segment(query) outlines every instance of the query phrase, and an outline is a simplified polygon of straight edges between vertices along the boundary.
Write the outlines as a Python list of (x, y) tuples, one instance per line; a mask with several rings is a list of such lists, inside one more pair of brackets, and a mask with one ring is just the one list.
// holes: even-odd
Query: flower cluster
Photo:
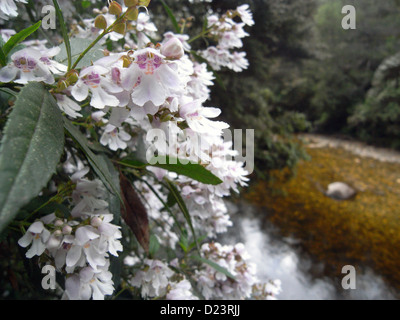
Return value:
[[(240, 72), (248, 68), (249, 64), (245, 52), (232, 51), (243, 47), (242, 39), (250, 35), (244, 30), (245, 25), (250, 26), (254, 25), (252, 14), (249, 9), (249, 5), (245, 4), (233, 11), (229, 11), (225, 14), (221, 16), (214, 14), (210, 15), (207, 19), (208, 25), (210, 29), (210, 36), (218, 43), (214, 46), (211, 46), (206, 49), (199, 52), (199, 54), (207, 60), (215, 70), (219, 70), (224, 67), (228, 68), (236, 72)], [(233, 19), (238, 16), (242, 22), (238, 23)]]
[(90, 170), (84, 169), (75, 173), (70, 179), (76, 184), (72, 196), (72, 204), (71, 219), (59, 218), (53, 213), (35, 222), (30, 226), (25, 234), (19, 241), (19, 245), (23, 247), (30, 247), (26, 254), (27, 258), (44, 255), (48, 263), (54, 265), (56, 269), (66, 275), (66, 287), (64, 298), (69, 299), (104, 299), (105, 295), (111, 295), (114, 291), (112, 276), (109, 270), (109, 255), (117, 256), (123, 249), (119, 240), (122, 236), (118, 226), (112, 224), (113, 216), (108, 210), (108, 204), (105, 200), (105, 188), (99, 180), (89, 180), (84, 177)]
[[(256, 267), (253, 263), (249, 262), (249, 257), (244, 245), (240, 244), (233, 246), (223, 246), (218, 243), (203, 244), (201, 251), (204, 257), (222, 267), (229, 272), (230, 277), (225, 273), (220, 272), (209, 265), (204, 264), (204, 269), (198, 270), (195, 277), (200, 291), (206, 299), (220, 299), (237, 300), (249, 298), (253, 295), (257, 295), (259, 297), (263, 296), (267, 299), (271, 294), (279, 292), (279, 289), (272, 290), (274, 283), (269, 284), (269, 288), (265, 290), (264, 284), (260, 284), (256, 276)], [(276, 285), (280, 285), (277, 281)], [(272, 291), (265, 291), (270, 289)]]
[[(189, 36), (168, 32), (158, 39), (157, 29), (147, 13), (137, 11), (144, 6), (134, 1), (124, 1), (127, 7), (112, 0), (109, 8), (94, 11), (98, 18), (72, 24), (73, 41), (86, 39), (98, 45), (111, 44), (113, 50), (103, 50), (104, 56), (80, 68), (77, 63), (70, 69), (61, 63), (59, 47), (48, 49), (46, 41), (24, 42), (25, 48), (12, 54), (10, 63), (0, 70), (0, 81), (23, 85), (31, 81), (43, 82), (51, 87), (50, 91), (62, 112), (79, 123), (89, 139), (98, 138), (96, 147), (114, 155), (115, 160), (134, 154), (147, 159), (149, 166), (130, 171), (133, 188), (139, 192), (149, 219), (151, 232), (159, 245), (174, 250), (182, 246), (182, 226), (188, 223), (187, 218), (179, 213), (183, 206), (187, 207), (193, 227), (199, 234), (212, 238), (227, 231), (232, 225), (224, 199), (248, 184), (248, 173), (244, 168), (244, 163), (233, 160), (239, 153), (222, 137), (229, 124), (217, 120), (221, 113), (219, 108), (205, 106), (215, 77), (206, 64), (192, 55)], [(121, 227), (115, 223), (109, 208), (108, 191), (100, 180), (86, 178), (91, 174), (81, 153), (70, 147), (65, 149), (69, 159), (63, 165), (64, 174), (70, 174), (71, 191), (64, 200), (68, 203), (70, 214), (64, 217), (58, 212), (33, 222), (19, 242), (22, 247), (29, 247), (26, 257), (40, 256), (66, 277), (64, 299), (101, 299), (114, 293), (113, 276), (110, 272), (110, 256), (118, 256), (123, 249)], [(192, 273), (203, 298), (242, 299), (252, 297), (271, 297), (280, 291), (272, 284), (260, 284), (256, 277), (254, 265), (249, 262), (244, 246), (238, 245), (232, 247), (212, 243), (203, 245), (201, 252), (204, 258), (215, 263), (234, 276), (235, 280), (204, 263)], [(126, 264), (132, 272), (127, 285), (138, 290), (142, 298), (196, 299), (191, 283), (179, 270), (182, 266), (178, 260), (158, 260), (141, 249), (135, 248), (133, 262)], [(207, 33), (218, 44), (199, 52), (216, 70), (226, 67), (238, 73), (249, 66), (244, 52), (230, 52), (243, 46), (242, 39), (248, 35), (243, 28), (254, 24), (248, 5), (244, 5), (221, 16), (209, 15)], [(218, 185), (205, 184), (182, 174), (172, 173), (155, 165), (151, 160), (165, 157), (188, 161), (202, 166), (222, 182)], [(171, 201), (165, 182), (172, 183), (180, 193), (184, 204)], [(123, 19), (128, 12), (138, 14), (131, 19)], [(4, 5), (0, 5), (0, 12), (11, 14)], [(237, 16), (242, 20), (241, 24), (234, 21)]]

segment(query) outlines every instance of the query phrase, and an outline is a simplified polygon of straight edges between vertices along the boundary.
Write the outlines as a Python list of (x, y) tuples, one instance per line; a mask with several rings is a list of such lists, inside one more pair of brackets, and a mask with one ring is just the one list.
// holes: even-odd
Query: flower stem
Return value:
[(83, 51), (75, 62), (72, 66), (71, 69), (76, 69), (79, 63), (90, 50), (106, 35), (111, 32), (114, 26), (122, 20), (124, 19), (127, 12), (126, 12), (121, 15), (121, 16), (117, 18), (115, 22), (101, 33), (88, 47), (88, 48)]

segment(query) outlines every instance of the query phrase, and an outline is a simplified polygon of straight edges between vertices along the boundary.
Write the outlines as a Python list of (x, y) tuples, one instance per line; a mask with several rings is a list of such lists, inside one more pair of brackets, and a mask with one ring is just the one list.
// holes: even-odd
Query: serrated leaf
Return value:
[(63, 152), (64, 140), (64, 132), (62, 128), (62, 115), (55, 100), (44, 86), (39, 83), (29, 83), (20, 92), (6, 126), (0, 152), (0, 232), (15, 217), (19, 210), (32, 199), (37, 196), (46, 185), (55, 171)]
[(10, 52), (21, 42), (23, 41), (33, 33), (38, 30), (41, 25), (41, 21), (40, 21), (35, 24), (31, 26), (12, 36), (4, 45), (2, 49), (5, 56), (6, 58)]

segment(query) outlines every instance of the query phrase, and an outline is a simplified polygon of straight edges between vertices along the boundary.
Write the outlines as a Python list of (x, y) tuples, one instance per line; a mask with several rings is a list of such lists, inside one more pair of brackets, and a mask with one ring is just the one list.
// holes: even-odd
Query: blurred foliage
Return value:
[[(271, 175), (271, 180), (258, 183), (246, 196), (248, 200), (264, 209), (267, 220), (280, 227), (281, 232), (286, 236), (302, 239), (302, 247), (320, 262), (324, 262), (324, 269), (319, 276), (324, 276), (342, 278), (341, 269), (344, 265), (353, 265), (358, 269), (365, 270), (366, 266), (373, 269), (395, 287), (400, 288), (400, 276), (398, 272), (400, 261), (400, 253), (398, 249), (400, 238), (399, 198), (400, 168), (398, 164), (386, 163), (367, 158), (362, 158), (340, 148), (322, 148), (318, 149), (306, 149), (312, 158), (312, 162), (300, 162), (295, 178), (287, 179), (289, 172), (285, 170), (276, 170)], [(357, 196), (349, 201), (338, 201), (325, 196), (323, 192), (332, 181), (343, 181), (355, 188), (358, 192)]]
[[(326, 133), (345, 133), (367, 141), (395, 147), (400, 147), (399, 143), (393, 144), (394, 140), (399, 137), (399, 130), (394, 128), (399, 106), (396, 100), (397, 93), (394, 86), (387, 87), (381, 82), (378, 90), (371, 91), (376, 70), (386, 58), (395, 54), (400, 50), (400, 18), (399, 1), (390, 0), (377, 2), (372, 0), (353, 1), (347, 0), (322, 1), (315, 15), (315, 33), (313, 53), (314, 58), (308, 61), (305, 70), (313, 92), (308, 107), (305, 111), (309, 120), (313, 123), (315, 131)], [(340, 24), (344, 16), (340, 9), (345, 5), (354, 5), (357, 11), (357, 30), (343, 30)]]

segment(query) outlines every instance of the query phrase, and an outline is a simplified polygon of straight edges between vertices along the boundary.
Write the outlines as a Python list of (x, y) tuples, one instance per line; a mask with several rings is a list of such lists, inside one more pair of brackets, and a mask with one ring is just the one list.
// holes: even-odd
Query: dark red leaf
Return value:
[(122, 196), (124, 204), (121, 209), (122, 217), (127, 225), (130, 227), (139, 243), (145, 250), (147, 253), (149, 250), (150, 236), (149, 223), (147, 211), (140, 199), (132, 184), (124, 175), (120, 174), (120, 184)]

